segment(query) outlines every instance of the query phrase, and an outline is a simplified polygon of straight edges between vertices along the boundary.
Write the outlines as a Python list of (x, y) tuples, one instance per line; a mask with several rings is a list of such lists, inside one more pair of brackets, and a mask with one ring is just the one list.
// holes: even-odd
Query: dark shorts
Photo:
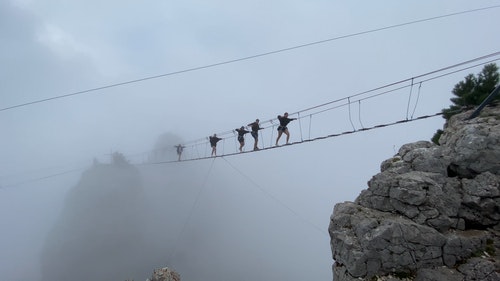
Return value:
[(258, 131), (252, 131), (251, 134), (254, 139), (257, 139), (258, 137)]
[(237, 138), (240, 143), (243, 142), (244, 142), (244, 137), (242, 136), (238, 136), (238, 138)]
[(283, 131), (287, 130), (287, 127), (285, 126), (278, 126), (277, 130), (279, 131)]

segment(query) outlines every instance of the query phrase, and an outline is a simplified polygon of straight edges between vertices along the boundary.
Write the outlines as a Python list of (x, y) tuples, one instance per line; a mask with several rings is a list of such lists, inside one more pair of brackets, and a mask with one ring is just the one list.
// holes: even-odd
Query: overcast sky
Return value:
[[(0, 280), (37, 280), (39, 252), (48, 231), (58, 215), (67, 191), (75, 185), (82, 171), (91, 164), (93, 158), (108, 162), (110, 152), (120, 151), (137, 165), (145, 161), (160, 135), (171, 132), (188, 142), (246, 125), (256, 119), (269, 120), (286, 111), (295, 112), (500, 51), (498, 7), (385, 29), (382, 28), (455, 13), (500, 5), (500, 1), (467, 1), (463, 0), (429, 1), (271, 1), (68, 1), (2, 0), (0, 6), (0, 109), (30, 102), (125, 82), (234, 60), (334, 38), (339, 39), (251, 59), (167, 76), (0, 111)], [(379, 170), (380, 163), (395, 154), (402, 144), (428, 139), (445, 124), (441, 116), (424, 120), (287, 147), (215, 160), (212, 175), (208, 178), (206, 194), (237, 208), (240, 197), (232, 197), (215, 187), (221, 177), (231, 187), (240, 185), (263, 190), (260, 204), (272, 205), (267, 210), (287, 222), (296, 220), (296, 226), (283, 225), (282, 230), (292, 236), (273, 238), (295, 242), (282, 244), (287, 260), (294, 243), (310, 243), (310, 253), (296, 253), (301, 268), (287, 268), (308, 272), (311, 280), (330, 280), (332, 263), (327, 228), (334, 203), (353, 200)], [(417, 116), (433, 114), (449, 106), (453, 86), (468, 74), (481, 72), (482, 65), (372, 99), (292, 122), (289, 127), (292, 142), (408, 118), (408, 109)], [(219, 153), (233, 153), (236, 145), (233, 137), (219, 143)], [(270, 146), (276, 133), (268, 129), (262, 132), (264, 148)], [(204, 155), (203, 147), (186, 149), (185, 156)], [(207, 172), (213, 160), (202, 160), (197, 165)], [(267, 231), (256, 216), (255, 228)], [(35, 179), (77, 170), (42, 180)], [(377, 29), (381, 30), (353, 36), (346, 36)], [(248, 135), (246, 151), (253, 142)]]

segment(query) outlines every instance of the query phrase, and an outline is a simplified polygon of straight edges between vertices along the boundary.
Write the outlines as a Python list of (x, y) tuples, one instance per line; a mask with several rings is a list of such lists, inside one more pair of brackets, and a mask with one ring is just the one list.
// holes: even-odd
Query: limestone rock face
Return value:
[(465, 120), (471, 112), (453, 116), (446, 125), (439, 145), (424, 141), (403, 145), (396, 155), (381, 164), (381, 172), (368, 181), (368, 187), (352, 202), (339, 203), (334, 208), (329, 228), (333, 258), (333, 275), (335, 281), (364, 280), (416, 280), (420, 281), (443, 280), (500, 280), (500, 107), (486, 107), (480, 116), (471, 120)]
[(463, 120), (470, 112), (452, 117), (448, 123), (444, 133), (440, 139), (440, 143), (444, 150), (444, 153), (450, 157), (449, 167), (451, 171), (458, 176), (472, 178), (476, 175), (487, 171), (500, 176), (500, 125), (499, 118), (500, 110), (498, 106), (494, 108), (485, 108), (479, 117), (466, 121)]

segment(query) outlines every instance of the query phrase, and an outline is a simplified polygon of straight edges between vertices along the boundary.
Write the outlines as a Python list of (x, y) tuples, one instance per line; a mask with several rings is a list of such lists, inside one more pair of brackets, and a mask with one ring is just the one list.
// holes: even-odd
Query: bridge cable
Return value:
[(93, 88), (62, 95), (32, 101), (2, 108), (0, 108), (0, 112), (39, 103), (85, 94), (102, 90), (126, 85), (169, 76), (211, 68), (223, 65), (244, 61), (288, 51), (338, 40), (362, 35), (390, 29), (404, 26), (418, 23), (425, 22), (458, 15), (492, 9), (499, 8), (500, 5), (491, 6), (463, 11), (417, 20), (407, 22), (393, 25), (350, 34), (335, 37), (304, 44), (268, 52), (230, 60), (186, 69), (153, 76), (146, 77), (108, 85)]
[(184, 222), (184, 223), (176, 239), (174, 244), (174, 248), (171, 253), (169, 258), (167, 264), (170, 264), (173, 258), (177, 251), (177, 246), (179, 243), (180, 239), (193, 215), (194, 211), (198, 204), (201, 196), (202, 191), (204, 190), (208, 181), (208, 179), (212, 171), (213, 165), (214, 167), (215, 158), (214, 158), (210, 165), (209, 169), (196, 196), (192, 206), (191, 207), (189, 211), (188, 216)]
[(261, 142), (260, 140), (262, 147), (262, 149), (265, 149), (263, 134), (262, 131), (264, 130), (259, 130), (258, 134), (260, 134), (260, 136)]
[(303, 136), (301, 122), (300, 112), (298, 112), (298, 118), (297, 118), (299, 122), (299, 127), (300, 131), (301, 141), (303, 141)]
[[(197, 158), (195, 159), (186, 159), (181, 162), (190, 161), (195, 161), (213, 158), (233, 156), (247, 153), (251, 153), (280, 148), (289, 147), (295, 145), (326, 139), (356, 133), (392, 126), (396, 125), (425, 119), (434, 117), (439, 116), (443, 114), (442, 111), (434, 114), (420, 116), (413, 119), (404, 119), (397, 121), (376, 125), (371, 127), (367, 127), (360, 130), (345, 131), (340, 133), (335, 133), (327, 135), (321, 136), (306, 140), (294, 142), (289, 143), (288, 145), (278, 146), (273, 146), (260, 149), (256, 151), (250, 150), (252, 151), (237, 152), (214, 156)], [(146, 163), (146, 165), (159, 164), (163, 164), (178, 163), (178, 161), (161, 161), (159, 162)]]
[(411, 83), (409, 95), (408, 100), (406, 114), (406, 119), (408, 119), (409, 113), (410, 102), (411, 102), (412, 91), (414, 83), (414, 78), (411, 78)]
[[(323, 107), (327, 105), (340, 102), (345, 99), (359, 96), (373, 92), (399, 84), (411, 80), (411, 79), (407, 79), (369, 90), (347, 97), (342, 98), (303, 110), (299, 111), (302, 112), (309, 111), (309, 110)], [(498, 61), (499, 59), (494, 59), (489, 61), (473, 65), (468, 67), (453, 71), (426, 79), (419, 81), (419, 83), (427, 82), (469, 69), (482, 65)], [(391, 89), (359, 99), (358, 101), (361, 101), (373, 98), (410, 87), (410, 85), (404, 85), (399, 87)], [(345, 103), (338, 105), (334, 106), (314, 112), (313, 115), (319, 114), (328, 111), (339, 108), (343, 106), (347, 106), (349, 103)], [(413, 78), (427, 76), (425, 74)], [(439, 71), (434, 71), (430, 73), (435, 73)], [(497, 53), (500, 54), (500, 52)]]
[(235, 138), (235, 143), (234, 141), (235, 145), (235, 151), (237, 151), (239, 147), (239, 143), (238, 138), (236, 134), (237, 134), (235, 130), (233, 130), (233, 135)]
[[(373, 130), (376, 129), (395, 125), (429, 118), (439, 116), (444, 114), (440, 112), (433, 114), (429, 115), (425, 115), (414, 118), (410, 120), (402, 120), (361, 129), (357, 131), (350, 131), (323, 136), (298, 142), (293, 142), (286, 146), (279, 146), (269, 147), (263, 150), (273, 149), (278, 148), (283, 148), (292, 145), (306, 143), (340, 136), (355, 133), (359, 133), (363, 131)], [(44, 180), (48, 178), (60, 176), (66, 174), (73, 172), (84, 170), (86, 168), (81, 168), (68, 171), (46, 176), (38, 178), (31, 179), (21, 182), (0, 186), (0, 190), (4, 188), (12, 187), (24, 184), (25, 183), (34, 182)], [(189, 161), (195, 161), (209, 159), (214, 157), (200, 157), (196, 158), (189, 158), (180, 161), (176, 160), (155, 162), (151, 162), (136, 164), (134, 165), (143, 165), (141, 166), (149, 165), (170, 164)], [(246, 151), (239, 153), (230, 153), (223, 155), (217, 156), (215, 157), (232, 156), (237, 155), (243, 153), (247, 153), (258, 152), (256, 151)], [(452, 111), (458, 113), (462, 112), (462, 108)]]
[[(325, 103), (296, 112), (291, 114), (301, 113), (315, 109), (318, 109), (334, 103), (338, 103), (344, 100), (350, 99), (373, 92), (376, 92), (382, 89), (386, 88), (409, 81), (414, 81), (413, 84), (417, 83), (421, 83), (433, 80), (462, 71), (482, 65), (500, 60), (499, 58), (497, 58), (470, 66), (459, 69), (418, 81), (414, 80), (420, 77), (420, 78), (459, 66), (494, 56), (500, 55), (500, 51), (492, 54), (487, 55), (450, 66), (406, 79), (400, 81), (362, 92), (346, 97)], [(360, 98), (355, 101), (362, 101), (393, 92), (409, 87), (412, 87), (412, 83), (408, 85), (404, 85), (396, 88), (392, 88), (372, 95)], [(344, 106), (350, 106), (348, 102), (336, 105), (310, 113), (310, 116), (318, 114), (338, 108)], [(196, 140), (185, 143), (198, 143), (202, 141), (206, 143), (206, 138)], [(274, 124), (272, 119), (261, 122), (261, 124), (269, 123)], [(227, 132), (219, 133), (221, 136)], [(262, 129), (269, 128), (264, 126)], [(262, 140), (262, 131), (260, 134)], [(272, 139), (271, 141), (271, 147), (272, 145)], [(409, 109), (407, 109), (408, 113)]]
[[(470, 69), (484, 64), (498, 61), (500, 59), (493, 59), (486, 62), (480, 63), (474, 65), (435, 76), (419, 81), (419, 96), (420, 94), (420, 90), (423, 82), (425, 82), (433, 80), (452, 74), (468, 69)], [(410, 79), (406, 79), (401, 81), (408, 81), (414, 79), (418, 77), (423, 77), (428, 75), (437, 73), (441, 71), (450, 69), (454, 67), (459, 66), (486, 58), (498, 55), (500, 52), (490, 54), (481, 57), (457, 64), (424, 74), (416, 76)], [(342, 104), (340, 105), (329, 108), (310, 114), (309, 139), (308, 141), (313, 141), (319, 138), (311, 139), (312, 116), (323, 112), (347, 105), (348, 104)], [(196, 160), (210, 158), (206, 156), (206, 147), (209, 143), (205, 141), (205, 155), (202, 157), (198, 148), (198, 147), (204, 143), (197, 143), (195, 142), (193, 146), (196, 150), (198, 157), (193, 156), (190, 160)], [(359, 98), (358, 102), (391, 92), (411, 86), (406, 85), (401, 87), (394, 89), (389, 90), (363, 98)], [(349, 96), (352, 97), (359, 96), (363, 94), (376, 91), (376, 90), (385, 88), (391, 85), (395, 85), (401, 82), (397, 82), (367, 91), (359, 93), (355, 95)], [(299, 111), (302, 112), (312, 109), (318, 108), (322, 106), (343, 100), (344, 99), (340, 99), (335, 101), (330, 102), (303, 110)], [(416, 103), (413, 111), (412, 118), (416, 109)], [(421, 118), (422, 117), (418, 117), (417, 120)], [(187, 143), (193, 143), (192, 141)]]
[(351, 104), (350, 97), (347, 98), (348, 102), (348, 110), (349, 120), (354, 131), (356, 131), (356, 129), (353, 123), (351, 116)]
[(361, 100), (358, 100), (358, 118), (361, 128), (364, 129), (363, 122), (362, 124), (361, 117)]
[(275, 125), (272, 119), (271, 121), (270, 121), (272, 125), (271, 132), (270, 146), (274, 145), (273, 144), (273, 140), (274, 132)]
[(85, 170), (85, 169), (83, 166), (82, 168), (78, 168), (61, 172), (49, 175), (31, 179), (29, 179), (19, 182), (11, 184), (1, 185), (0, 186), (0, 190), (3, 189), (7, 188), (14, 187), (28, 183), (35, 182), (47, 179), (64, 175), (68, 174)]
[[(372, 89), (366, 91), (360, 92), (351, 96), (351, 98), (380, 90), (387, 88), (415, 79), (420, 78), (431, 75), (464, 65), (468, 64), (488, 58), (493, 57), (500, 55), (500, 51), (498, 51), (493, 53), (485, 55), (449, 66), (445, 67), (432, 71), (409, 78), (404, 79), (396, 82), (391, 83)], [(310, 110), (326, 106), (327, 105), (339, 102), (345, 99), (345, 97), (327, 102), (301, 110), (300, 112), (310, 111)], [(435, 79), (474, 67), (499, 60), (500, 59), (494, 59), (487, 62), (483, 63), (476, 64), (475, 66), (467, 67), (460, 70), (455, 71), (432, 78), (425, 80), (421, 80), (424, 82)], [(407, 85), (398, 89), (406, 88), (410, 86)]]
[(415, 104), (412, 112), (411, 117), (413, 119), (414, 114), (416, 110), (419, 100), (421, 91), (422, 82), (419, 83), (419, 84), (417, 96)]
[(312, 118), (312, 114), (309, 114), (310, 119), (309, 122), (310, 120), (309, 125), (309, 135), (308, 139), (312, 138), (311, 137), (311, 132)]
[[(366, 93), (373, 92), (379, 89), (387, 88), (388, 85), (374, 89), (370, 90), (364, 92), (349, 96), (349, 97), (336, 100), (336, 102), (341, 101), (347, 99), (349, 103), (345, 103), (314, 112), (310, 114), (310, 123), (312, 119), (312, 115), (315, 115), (344, 106), (350, 106), (350, 99), (353, 97), (359, 96)], [(494, 59), (487, 62), (479, 63), (462, 69), (449, 72), (439, 75), (418, 81), (421, 88), (421, 83), (433, 80), (455, 73), (478, 66), (493, 62), (500, 60), (500, 59)], [(408, 87), (412, 87), (412, 84), (408, 85), (404, 85), (402, 86), (361, 98), (357, 100), (358, 102), (376, 97), (383, 95), (403, 89)], [(413, 84), (417, 82), (414, 82), (415, 77), (422, 77), (426, 75), (420, 75), (412, 78), (403, 80), (404, 81), (413, 81)], [(273, 119), (268, 120), (261, 123), (271, 122), (274, 126)], [(320, 106), (310, 107), (313, 108), (318, 108), (322, 106)], [(307, 110), (302, 110), (296, 114), (306, 111)], [(440, 71), (432, 71), (431, 73), (436, 73)], [(395, 85), (399, 83), (393, 83), (389, 85)], [(269, 127), (264, 127), (261, 129), (266, 129)], [(261, 138), (262, 140), (262, 132), (260, 132)], [(332, 102), (323, 104), (330, 104), (334, 102)], [(351, 119), (351, 125), (354, 127)], [(457, 65), (461, 65), (464, 63), (456, 64)], [(448, 69), (451, 67), (443, 68), (444, 69)], [(312, 126), (310, 125), (310, 132)], [(271, 140), (271, 147), (272, 145), (272, 138)], [(489, 57), (489, 55), (483, 57)], [(208, 143), (204, 140), (207, 145)], [(406, 110), (409, 112), (409, 109)], [(497, 53), (500, 54), (500, 52)], [(470, 60), (475, 61), (476, 60)], [(206, 158), (206, 152), (205, 155)]]
[(267, 191), (260, 185), (250, 177), (245, 174), (239, 169), (236, 167), (224, 157), (221, 158), (232, 168), (244, 178), (246, 179), (256, 187), (267, 196), (280, 205), (289, 211), (300, 219), (314, 228), (324, 235), (328, 236), (328, 233), (323, 229), (317, 226), (310, 221), (303, 217), (297, 212), (269, 192)]

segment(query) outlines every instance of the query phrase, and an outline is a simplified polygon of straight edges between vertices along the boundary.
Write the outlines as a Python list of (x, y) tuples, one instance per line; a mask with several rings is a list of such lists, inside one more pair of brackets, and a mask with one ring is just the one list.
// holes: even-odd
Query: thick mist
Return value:
[[(291, 113), (353, 96), (348, 105), (306, 116), (289, 124), (292, 142), (389, 123), (409, 117), (433, 114), (448, 106), (453, 86), (470, 72), (480, 72), (481, 65), (455, 72), (419, 83), (418, 79), (404, 80), (499, 51), (499, 39), (487, 27), (499, 25), (498, 8), (481, 9), (497, 3), (493, 1), (388, 1), (382, 6), (374, 2), (338, 1), (217, 1), (150, 1), (146, 4), (129, 1), (60, 1), (0, 0), (0, 58), (0, 129), (0, 281), (31, 280), (145, 280), (155, 267), (169, 266), (180, 273), (183, 281), (210, 280), (331, 280), (332, 257), (327, 229), (334, 204), (355, 198), (378, 169), (381, 162), (394, 154), (403, 143), (429, 139), (445, 123), (441, 116), (297, 145), (190, 162), (159, 163), (178, 159), (173, 146), (230, 130), (254, 121), (275, 120), (278, 114)], [(396, 81), (407, 81), (408, 87), (357, 102), (354, 96)], [(238, 151), (234, 136), (221, 141), (217, 152), (226, 154)], [(262, 131), (261, 146), (269, 147), (275, 144), (276, 127)], [(210, 156), (210, 147), (185, 148), (185, 157)], [(252, 140), (248, 133), (245, 151), (251, 150)], [(124, 153), (124, 158), (109, 159), (114, 152)]]
[[(68, 194), (61, 214), (49, 233), (41, 254), (42, 272), (42, 281), (63, 280), (88, 281), (123, 280), (127, 279), (144, 280), (149, 276), (154, 268), (168, 266), (179, 272), (183, 280), (290, 280), (307, 279), (308, 272), (299, 269), (307, 257), (308, 239), (322, 237), (321, 233), (303, 226), (301, 222), (256, 188), (245, 188), (246, 183), (234, 184), (234, 178), (227, 177), (227, 166), (221, 158), (197, 162), (184, 162), (165, 164), (146, 163), (139, 165), (129, 165), (123, 155), (115, 152), (111, 163), (95, 163), (83, 173), (79, 182)], [(159, 162), (176, 158), (174, 147), (181, 139), (169, 134), (161, 136), (150, 157)], [(294, 228), (296, 232), (286, 233)], [(325, 242), (325, 252), (329, 250)]]
[(68, 194), (62, 211), (58, 219), (48, 235), (41, 254), (41, 281), (66, 280), (123, 280), (129, 275), (144, 274), (136, 265), (145, 259), (143, 250), (145, 243), (143, 234), (146, 220), (144, 189), (139, 170), (127, 163), (121, 154), (115, 153), (112, 163), (102, 164), (97, 162), (83, 173), (79, 182)]
[[(171, 179), (164, 181), (176, 175), (155, 176), (147, 171), (148, 165), (138, 167), (130, 164), (123, 154), (117, 152), (112, 155), (110, 163), (101, 163), (95, 160), (92, 166), (82, 173), (80, 180), (68, 193), (64, 202), (62, 211), (48, 235), (41, 254), (41, 281), (64, 280), (122, 280), (129, 279), (142, 280), (151, 274), (153, 266), (165, 266), (168, 247), (172, 247), (168, 225), (174, 221), (175, 214), (184, 211), (176, 205), (179, 194), (156, 193), (158, 186), (188, 185)], [(172, 144), (179, 139), (170, 135), (165, 135), (160, 137), (151, 154), (151, 160), (156, 161), (170, 158)]]

